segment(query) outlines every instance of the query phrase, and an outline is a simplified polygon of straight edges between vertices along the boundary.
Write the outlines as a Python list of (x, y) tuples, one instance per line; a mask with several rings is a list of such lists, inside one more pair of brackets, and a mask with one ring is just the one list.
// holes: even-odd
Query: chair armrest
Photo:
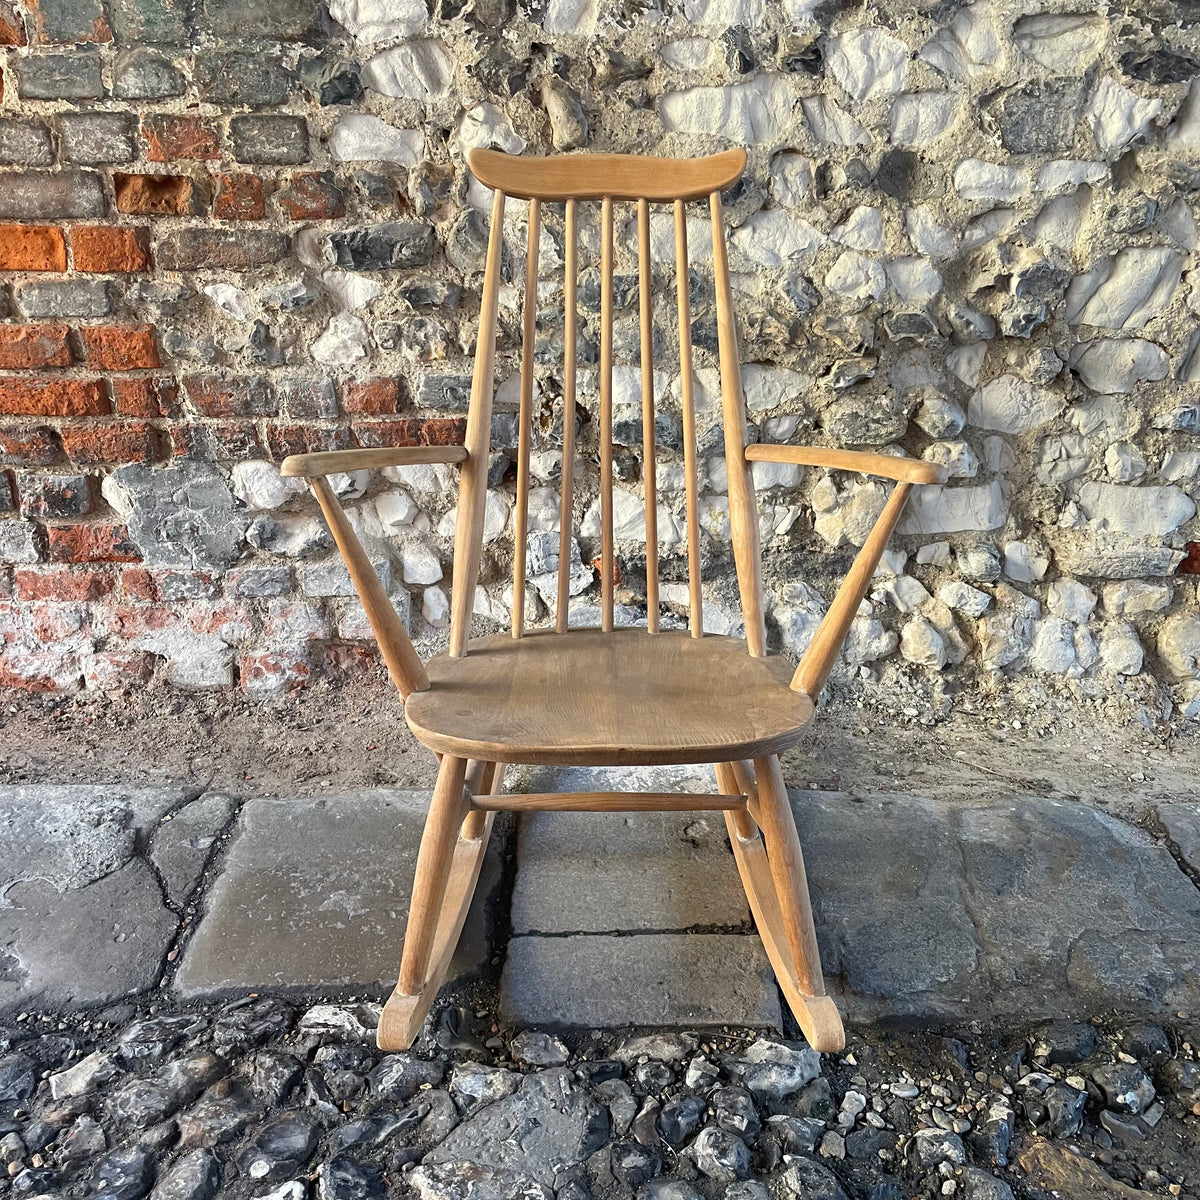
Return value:
[(468, 450), (460, 445), (381, 448), (323, 452), (289, 456), (281, 464), (280, 472), (282, 476), (312, 478), (357, 470), (432, 463), (460, 463), (468, 458)]
[(883, 477), (906, 483), (929, 484), (945, 483), (947, 470), (940, 465), (909, 458), (819, 447), (793, 446), (778, 444), (752, 444), (746, 447), (746, 460), (778, 462), (851, 471)]

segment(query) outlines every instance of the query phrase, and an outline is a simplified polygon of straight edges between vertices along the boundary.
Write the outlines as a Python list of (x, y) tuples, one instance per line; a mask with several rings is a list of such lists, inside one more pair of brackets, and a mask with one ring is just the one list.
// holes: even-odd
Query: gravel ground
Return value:
[(88, 1017), (23, 1014), (0, 1033), (0, 1153), (13, 1195), (209, 1200), (213, 1197), (338, 1200), (417, 1196), (422, 1200), (698, 1200), (879, 1200), (956, 1195), (971, 1199), (1200, 1196), (1200, 1073), (1194, 1020), (1171, 1028), (1060, 1023), (1000, 1033), (971, 1027), (945, 1036), (901, 1035), (852, 1040), (842, 1055), (819, 1056), (803, 1044), (747, 1031), (587, 1033), (563, 1041), (549, 1032), (501, 1028), (482, 987), (444, 1003), (411, 1054), (383, 1055), (372, 1044), (378, 1007), (364, 1002), (297, 1008), (265, 994), (218, 1006), (121, 1005)]

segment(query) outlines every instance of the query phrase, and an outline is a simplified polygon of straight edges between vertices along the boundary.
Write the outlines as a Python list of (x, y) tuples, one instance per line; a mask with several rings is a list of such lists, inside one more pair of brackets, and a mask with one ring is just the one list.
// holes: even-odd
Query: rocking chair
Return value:
[[(398, 984), (382, 1012), (377, 1044), (388, 1051), (411, 1046), (443, 980), (467, 913), (496, 810), (722, 810), (750, 906), (780, 986), (806, 1038), (819, 1051), (836, 1051), (845, 1044), (841, 1018), (823, 983), (801, 848), (777, 756), (799, 741), (913, 484), (942, 483), (943, 468), (911, 458), (788, 445), (748, 444), (720, 194), (742, 175), (746, 159), (741, 149), (689, 161), (600, 154), (528, 159), (476, 148), (467, 157), (474, 176), (494, 191), (465, 445), (346, 450), (289, 457), (282, 474), (308, 478), (366, 610), (414, 735), (440, 758), (440, 767), (418, 857)], [(897, 483), (794, 673), (784, 658), (767, 652), (760, 570), (759, 525), (751, 466), (759, 461), (869, 473)], [(422, 664), (327, 479), (331, 473), (419, 463), (462, 463), (454, 552), (449, 650)], [(483, 543), (505, 208), (510, 197), (529, 201), (521, 369), (511, 635), (469, 638)], [(534, 385), (534, 351), (541, 205), (565, 201), (565, 281), (561, 509), (555, 628), (527, 632), (524, 612)], [(704, 634), (686, 203), (706, 199), (710, 211), (729, 516), (745, 639)], [(613, 276), (616, 202), (636, 204), (646, 549), (646, 627), (614, 629)], [(660, 629), (650, 205), (673, 205), (690, 609), (688, 631)], [(568, 628), (574, 492), (579, 203), (600, 203), (601, 289), (598, 422), (601, 565), (600, 628)], [(512, 764), (714, 764), (719, 795), (618, 793), (501, 795), (503, 767)]]

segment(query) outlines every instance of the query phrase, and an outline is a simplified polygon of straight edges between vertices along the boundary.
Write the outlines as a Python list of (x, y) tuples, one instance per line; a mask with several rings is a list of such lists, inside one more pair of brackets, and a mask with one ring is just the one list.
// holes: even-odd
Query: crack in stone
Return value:
[(532, 929), (512, 933), (512, 937), (534, 937), (546, 939), (560, 939), (576, 937), (599, 937), (628, 938), (641, 936), (730, 934), (751, 936), (757, 933), (752, 921), (733, 925), (695, 925), (687, 927), (641, 928), (629, 930), (590, 930), (548, 931)]
[[(209, 882), (209, 871), (224, 850), (226, 841), (238, 819), (246, 801), (245, 797), (233, 796), (217, 790), (211, 794), (228, 797), (232, 805), (229, 817), (215, 835), (197, 875), (197, 883), (181, 901), (177, 909), (168, 903), (166, 883), (152, 862), (150, 866), (163, 893), (164, 903), (168, 910), (177, 916), (176, 931), (163, 953), (154, 987), (160, 989), (165, 988), (182, 958), (182, 951), (197, 923), (194, 919), (190, 924), (185, 921), (189, 908), (200, 905)], [(200, 790), (189, 802), (202, 799), (211, 793), (206, 787)], [(161, 819), (155, 830), (156, 835), (162, 823)], [(183, 809), (181, 804), (171, 815)]]

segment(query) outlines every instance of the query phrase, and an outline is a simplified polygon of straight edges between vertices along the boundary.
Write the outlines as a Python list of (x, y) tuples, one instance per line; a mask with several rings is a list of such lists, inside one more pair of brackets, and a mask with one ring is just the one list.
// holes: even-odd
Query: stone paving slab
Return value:
[(920, 1021), (1085, 1016), (1106, 1011), (1200, 1011), (1200, 892), (1179, 868), (1166, 848), (1141, 831), (1086, 805), (1024, 796), (969, 808), (904, 794), (857, 798), (842, 793), (794, 792), (791, 798), (805, 851), (826, 978), (852, 1021), (907, 1019)]
[[(428, 791), (375, 790), (305, 799), (266, 798), (249, 800), (243, 807), (219, 877), (209, 891), (197, 931), (187, 945), (173, 986), (184, 999), (266, 989), (297, 993), (385, 992), (394, 986), (399, 964), (416, 856), (430, 798)], [(476, 968), (487, 958), (483, 902), (501, 878), (499, 839), (492, 838), (473, 906), (451, 969), (451, 976)]]
[(756, 936), (707, 934), (578, 935), (565, 937), (518, 936), (509, 941), (501, 988), (501, 1010), (507, 1019), (521, 1025), (601, 1028), (633, 1025), (695, 1027), (727, 1025), (781, 1027), (779, 1000), (767, 958)]
[(1156, 811), (1163, 828), (1175, 847), (1183, 863), (1192, 871), (1200, 876), (1200, 803), (1176, 802), (1158, 804)]
[[(1200, 893), (1164, 846), (1142, 831), (1088, 805), (1029, 796), (982, 798), (973, 806), (901, 794), (868, 796), (798, 790), (790, 795), (805, 851), (826, 980), (849, 1022), (945, 1023), (1093, 1014), (1113, 1011), (1200, 1011)], [(743, 1013), (754, 1009), (740, 964), (698, 953), (703, 940), (681, 930), (743, 918), (735, 868), (720, 826), (694, 846), (669, 814), (666, 818), (546, 814), (522, 825), (513, 906), (515, 936), (505, 969), (503, 1004), (508, 1016), (549, 1023), (622, 1024), (640, 1020), (643, 1003), (656, 1013), (654, 1023), (687, 1023), (686, 1012), (703, 1009), (708, 993), (742, 997)], [(634, 771), (538, 771), (525, 783), (529, 790), (603, 789), (705, 790), (713, 785), (695, 769), (646, 769)], [(1179, 804), (1159, 813), (1182, 855), (1200, 856), (1200, 806)], [(716, 935), (753, 961), (758, 941)]]
[[(180, 923), (153, 863), (157, 853), (172, 854), (175, 897), (185, 897), (195, 885), (208, 852), (178, 843), (169, 818), (187, 822), (189, 792), (178, 788), (131, 788), (85, 785), (0, 786), (0, 1014), (35, 1005), (59, 1007), (101, 1004), (155, 986)], [(206, 824), (203, 836), (216, 835)], [(202, 832), (192, 828), (193, 841)]]

